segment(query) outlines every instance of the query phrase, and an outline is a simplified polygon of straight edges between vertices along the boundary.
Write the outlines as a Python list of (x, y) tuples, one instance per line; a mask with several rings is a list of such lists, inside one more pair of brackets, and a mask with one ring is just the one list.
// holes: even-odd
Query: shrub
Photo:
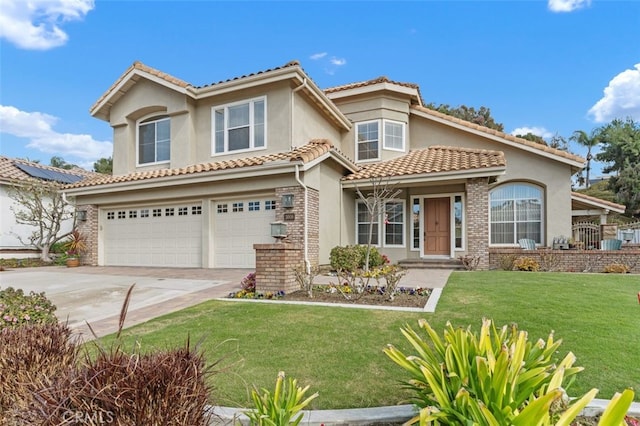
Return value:
[[(355, 272), (358, 269), (364, 269), (367, 249), (367, 245), (349, 245), (347, 246), (337, 246), (332, 249), (330, 253), (330, 263), (332, 268), (337, 271)], [(369, 268), (374, 268), (389, 262), (388, 258), (382, 255), (376, 247), (371, 246), (369, 256)]]
[(512, 255), (501, 255), (498, 260), (499, 264), (501, 270), (510, 271), (514, 270), (514, 265), (516, 260), (518, 256), (514, 254), (510, 254)]
[(9, 287), (0, 291), (0, 330), (9, 327), (18, 327), (27, 324), (52, 324), (58, 321), (54, 313), (56, 306), (46, 297), (44, 292), (40, 293), (36, 293), (32, 291), (29, 295), (25, 295), (22, 289), (16, 289)]
[(314, 399), (319, 395), (316, 393), (303, 400), (309, 386), (302, 388), (297, 385), (297, 380), (290, 378), (285, 382), (285, 376), (284, 372), (279, 372), (273, 394), (268, 389), (262, 389), (262, 396), (256, 388), (252, 392), (252, 399), (256, 408), (245, 413), (250, 420), (250, 425), (269, 426), (278, 426), (299, 425), (304, 415), (301, 413), (295, 418), (298, 413)]
[(241, 281), (241, 286), (242, 290), (246, 293), (250, 293), (255, 292), (256, 288), (256, 274), (257, 273), (253, 272), (249, 274)]
[[(515, 325), (502, 327), (499, 332), (490, 320), (484, 319), (479, 336), (468, 329), (455, 329), (448, 323), (442, 339), (425, 320), (420, 320), (419, 324), (426, 334), (424, 338), (407, 325), (401, 331), (418, 354), (407, 356), (390, 344), (384, 351), (392, 360), (410, 373), (410, 380), (405, 382), (406, 387), (415, 392), (414, 400), (421, 409), (419, 414), (407, 423), (425, 425), (435, 424), (512, 425), (550, 425), (552, 421), (557, 425), (568, 425), (597, 394), (597, 389), (592, 390), (570, 405), (564, 391), (582, 368), (573, 366), (576, 357), (570, 352), (557, 365), (554, 357), (562, 341), (555, 341), (551, 333), (547, 340), (529, 341), (526, 331), (519, 331)], [(622, 395), (617, 395), (602, 415), (601, 425), (617, 425), (621, 423), (634, 397), (632, 390), (625, 390)], [(564, 379), (569, 379), (569, 384), (563, 384)]]
[(476, 270), (480, 261), (480, 257), (478, 256), (466, 255), (464, 256), (459, 256), (458, 258), (462, 263), (466, 271), (472, 271)]
[(539, 263), (535, 259), (528, 257), (522, 257), (517, 259), (514, 263), (514, 269), (521, 271), (532, 271), (534, 272), (539, 271), (540, 267)]
[(0, 370), (2, 378), (0, 382), (0, 424), (19, 424), (8, 421), (29, 408), (33, 402), (33, 396), (35, 391), (46, 388), (51, 385), (54, 378), (70, 374), (71, 369), (76, 365), (77, 355), (77, 347), (70, 342), (71, 331), (66, 324), (29, 324), (18, 327), (3, 328), (0, 332)]
[(630, 268), (625, 264), (619, 263), (613, 263), (605, 266), (603, 270), (604, 273), (622, 273), (620, 274), (628, 273), (630, 272)]

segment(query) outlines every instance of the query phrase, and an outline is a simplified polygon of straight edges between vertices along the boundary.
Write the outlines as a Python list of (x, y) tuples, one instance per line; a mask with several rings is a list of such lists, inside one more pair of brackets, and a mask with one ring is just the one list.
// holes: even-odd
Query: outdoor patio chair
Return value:
[(623, 241), (619, 239), (605, 239), (600, 241), (600, 250), (621, 250)]
[(535, 240), (531, 239), (519, 239), (518, 243), (523, 250), (536, 250), (536, 245)]

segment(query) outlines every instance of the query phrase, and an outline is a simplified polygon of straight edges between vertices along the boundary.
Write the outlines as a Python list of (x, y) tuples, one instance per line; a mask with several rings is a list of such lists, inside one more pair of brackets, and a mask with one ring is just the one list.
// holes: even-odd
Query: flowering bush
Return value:
[(253, 272), (249, 274), (241, 281), (241, 288), (246, 292), (255, 292), (256, 286), (256, 274), (257, 273)]
[(284, 291), (261, 293), (257, 293), (254, 291), (241, 290), (237, 292), (233, 292), (228, 295), (228, 298), (245, 299), (280, 299), (284, 297), (285, 293)]
[(56, 309), (55, 305), (45, 296), (44, 292), (40, 293), (36, 293), (32, 291), (29, 295), (25, 295), (23, 290), (10, 287), (0, 291), (0, 329), (11, 327), (17, 327), (26, 324), (54, 324), (58, 321), (54, 313)]

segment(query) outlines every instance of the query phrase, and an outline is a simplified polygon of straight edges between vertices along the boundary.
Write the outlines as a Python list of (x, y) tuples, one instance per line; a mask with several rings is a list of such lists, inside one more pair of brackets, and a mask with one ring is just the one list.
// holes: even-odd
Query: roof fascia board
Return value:
[(116, 191), (145, 190), (158, 188), (158, 183), (162, 182), (163, 186), (168, 184), (177, 185), (187, 185), (220, 181), (232, 179), (253, 178), (286, 173), (295, 171), (294, 165), (300, 163), (287, 160), (263, 165), (251, 166), (247, 168), (241, 168), (172, 176), (151, 178), (143, 180), (111, 183), (90, 187), (68, 188), (63, 191), (72, 196), (95, 195)]
[(373, 92), (386, 90), (403, 94), (419, 99), (418, 91), (414, 88), (395, 84), (388, 82), (382, 82), (371, 85), (366, 85), (358, 87), (340, 90), (329, 93), (326, 95), (330, 100), (366, 94)]
[(500, 137), (499, 136), (490, 134), (458, 124), (442, 118), (434, 116), (412, 108), (409, 112), (447, 126), (453, 127), (459, 130), (477, 135), (489, 139), (496, 141), (503, 144), (529, 152), (564, 163), (568, 164), (579, 169), (583, 169), (585, 165), (581, 162), (576, 161), (566, 158), (525, 145), (516, 143)]
[(111, 89), (109, 95), (104, 97), (100, 103), (94, 106), (90, 111), (91, 116), (96, 116), (101, 109), (107, 104), (108, 104), (114, 95), (122, 90), (126, 85), (130, 84), (130, 80), (137, 76), (141, 77), (182, 94), (186, 95), (189, 91), (185, 88), (183, 88), (157, 76), (151, 74), (133, 67), (119, 82), (116, 86)]
[(344, 130), (349, 131), (352, 127), (352, 123), (332, 101), (310, 78), (305, 75), (299, 76), (298, 77), (301, 84), (307, 87), (312, 97), (316, 99), (321, 105), (331, 112), (337, 122)]
[[(416, 184), (428, 182), (437, 182), (449, 180), (471, 179), (472, 178), (491, 177), (505, 174), (505, 168), (501, 167), (496, 167), (492, 168), (488, 168), (476, 171), (462, 171), (450, 172), (432, 173), (406, 176), (392, 176), (388, 177), (390, 184)], [(372, 182), (370, 177), (366, 179), (360, 179), (356, 180), (342, 181), (342, 188), (354, 188), (360, 185)], [(382, 177), (382, 179), (387, 179), (387, 177)]]
[(318, 164), (324, 161), (330, 157), (343, 167), (353, 173), (357, 172), (358, 170), (349, 160), (344, 157), (333, 151), (330, 151), (307, 163), (302, 164), (301, 170), (306, 171), (314, 167)]

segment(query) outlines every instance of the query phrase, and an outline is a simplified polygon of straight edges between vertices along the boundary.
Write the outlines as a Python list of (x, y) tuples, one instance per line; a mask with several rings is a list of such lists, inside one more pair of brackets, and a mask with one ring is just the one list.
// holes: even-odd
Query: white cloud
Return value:
[(61, 25), (69, 21), (82, 19), (86, 14), (94, 8), (94, 0), (1, 0), (0, 5), (0, 37), (5, 39), (22, 49), (35, 50), (46, 50), (64, 45), (68, 39), (68, 35), (61, 29)]
[(591, 0), (548, 0), (548, 8), (553, 12), (571, 12), (582, 8), (590, 5)]
[(628, 69), (615, 76), (604, 90), (604, 95), (587, 113), (594, 118), (595, 122), (600, 123), (607, 122), (617, 118), (622, 119), (629, 117), (635, 120), (640, 120), (640, 63), (635, 65), (635, 69)]
[(316, 53), (310, 56), (310, 59), (313, 60), (318, 60), (324, 58), (327, 54), (327, 52), (322, 52), (320, 53)]
[(340, 58), (332, 57), (330, 61), (331, 64), (337, 66), (342, 66), (346, 64), (346, 59), (342, 58)]
[(27, 147), (46, 153), (62, 157), (69, 162), (74, 162), (69, 157), (80, 159), (83, 166), (90, 165), (97, 159), (112, 156), (112, 143), (108, 141), (97, 141), (91, 135), (83, 134), (61, 133), (56, 132), (53, 128), (59, 118), (40, 112), (24, 112), (12, 106), (0, 105), (0, 132), (17, 137), (28, 139)]
[(554, 134), (548, 130), (543, 127), (532, 127), (525, 126), (514, 129), (510, 134), (514, 136), (519, 135), (525, 135), (529, 133), (539, 136), (543, 138), (550, 138), (554, 136)]

